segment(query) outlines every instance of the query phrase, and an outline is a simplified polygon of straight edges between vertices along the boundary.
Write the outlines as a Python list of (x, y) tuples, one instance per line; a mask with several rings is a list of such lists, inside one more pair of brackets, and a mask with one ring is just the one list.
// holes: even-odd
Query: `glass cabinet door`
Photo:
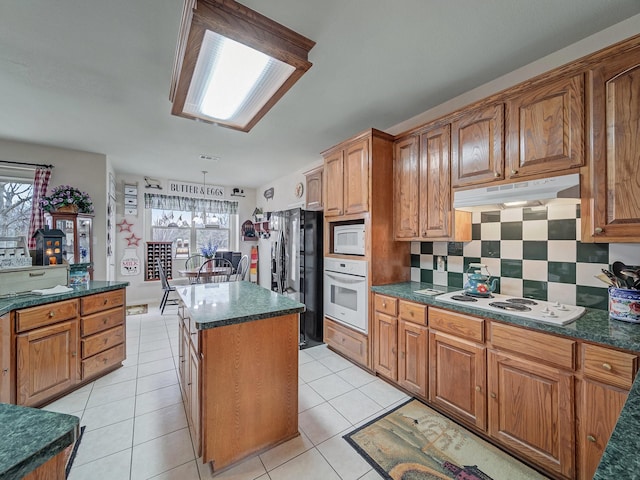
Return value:
[(76, 263), (75, 259), (76, 255), (75, 234), (75, 221), (71, 219), (55, 219), (55, 228), (64, 232), (65, 234), (62, 247), (64, 259), (70, 264)]
[(78, 263), (84, 263), (89, 262), (92, 257), (91, 252), (91, 238), (92, 218), (77, 218), (77, 240), (78, 244), (77, 249), (77, 253)]

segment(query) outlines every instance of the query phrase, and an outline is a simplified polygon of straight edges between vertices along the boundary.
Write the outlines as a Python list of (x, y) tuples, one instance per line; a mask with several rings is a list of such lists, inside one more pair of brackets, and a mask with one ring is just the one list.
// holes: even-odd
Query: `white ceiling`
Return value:
[[(256, 187), (319, 160), (319, 152), (367, 128), (374, 127), (384, 130), (451, 98), (639, 13), (639, 0), (246, 0), (242, 3), (317, 42), (309, 54), (314, 66), (248, 134), (171, 116), (168, 96), (182, 0), (0, 0), (0, 138), (108, 154), (117, 172), (200, 182), (203, 170), (208, 170), (210, 183)], [(198, 159), (201, 153), (222, 158), (217, 164)]]

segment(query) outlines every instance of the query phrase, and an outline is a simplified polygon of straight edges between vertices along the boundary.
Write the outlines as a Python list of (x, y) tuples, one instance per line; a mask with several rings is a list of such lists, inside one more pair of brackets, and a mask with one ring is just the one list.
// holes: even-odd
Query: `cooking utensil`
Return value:
[(620, 272), (620, 274), (624, 276), (626, 280), (628, 288), (632, 289), (636, 289), (635, 285), (639, 280), (640, 282), (640, 277), (636, 272), (636, 271), (629, 269), (625, 269)]
[(618, 261), (614, 261), (612, 265), (612, 269), (613, 273), (616, 277), (620, 279), (619, 288), (633, 288), (633, 283), (626, 282), (629, 277), (621, 273), (623, 270), (627, 270), (629, 268), (622, 262)]
[(600, 274), (594, 275), (594, 277), (598, 279), (604, 283), (610, 286), (617, 286), (617, 284), (614, 284), (611, 278), (609, 278), (606, 274), (602, 273)]
[(621, 280), (617, 277), (610, 271), (606, 269), (601, 269), (603, 274), (607, 276), (607, 277), (611, 282), (612, 285), (616, 287), (620, 287)]

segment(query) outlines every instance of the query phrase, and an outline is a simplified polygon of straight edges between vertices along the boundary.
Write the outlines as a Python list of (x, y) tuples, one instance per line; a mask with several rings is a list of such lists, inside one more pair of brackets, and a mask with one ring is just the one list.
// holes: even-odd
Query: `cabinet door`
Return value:
[(627, 397), (629, 392), (600, 384), (585, 378), (583, 383), (581, 407), (578, 424), (580, 428), (578, 441), (579, 453), (579, 479), (592, 479)]
[(344, 179), (345, 183), (344, 190), (344, 214), (351, 214), (365, 212), (369, 211), (369, 140), (366, 139), (348, 147), (345, 152), (344, 163)]
[(574, 382), (572, 373), (550, 367), (537, 364), (531, 361), (489, 350), (488, 355), (488, 429), (489, 435), (524, 457), (554, 473), (573, 478), (575, 473), (575, 453)]
[(450, 126), (446, 125), (423, 133), (420, 138), (421, 147), (420, 168), (420, 208), (421, 216), (420, 220), (421, 236), (426, 238), (441, 237), (446, 237), (450, 236), (451, 216), (451, 206), (450, 157)]
[(201, 428), (200, 423), (201, 419), (200, 406), (200, 380), (199, 376), (200, 368), (200, 357), (198, 352), (192, 344), (187, 353), (189, 366), (189, 380), (187, 384), (189, 402), (188, 409), (189, 423), (193, 431), (192, 439), (195, 441), (195, 448), (197, 457), (201, 455)]
[(380, 312), (375, 312), (374, 319), (375, 336), (374, 339), (374, 370), (392, 380), (397, 380), (397, 325), (398, 321), (397, 318)]
[(592, 71), (592, 94), (593, 149), (590, 161), (591, 191), (594, 206), (589, 219), (582, 219), (586, 224), (582, 238), (603, 242), (614, 241), (637, 241), (640, 233), (640, 172), (638, 168), (640, 145), (640, 64), (640, 47), (636, 49), (614, 57), (602, 63), (600, 67)]
[(78, 360), (78, 320), (73, 320), (33, 330), (17, 336), (17, 404), (27, 406), (33, 406), (41, 404), (46, 400), (72, 387), (77, 382)]
[(428, 329), (410, 322), (398, 320), (398, 384), (413, 393), (426, 398), (427, 394), (427, 375)]
[(15, 360), (12, 362), (12, 356), (13, 350), (11, 344), (11, 313), (0, 316), (0, 403), (14, 403), (14, 393), (13, 391), (15, 371), (13, 367)]
[(323, 210), (323, 205), (322, 189), (323, 187), (323, 169), (322, 167), (309, 172), (306, 176), (306, 210)]
[(325, 216), (335, 216), (344, 214), (343, 204), (344, 186), (344, 170), (343, 151), (338, 151), (326, 157), (324, 165), (324, 202), (325, 206), (324, 213)]
[(185, 409), (189, 409), (188, 402), (188, 394), (189, 372), (188, 368), (189, 364), (189, 335), (186, 327), (182, 325), (182, 321), (180, 321), (179, 330), (179, 356), (178, 373), (183, 399), (185, 403)]
[(583, 73), (572, 77), (533, 89), (507, 102), (507, 143), (506, 152), (508, 159), (507, 177), (511, 178), (541, 173), (560, 171), (582, 166), (584, 162), (583, 142), (584, 134), (584, 88)]
[(432, 331), (429, 336), (430, 340), (430, 349), (429, 376), (430, 382), (429, 399), (433, 404), (455, 415), (459, 418), (486, 432), (486, 368), (485, 347), (477, 344), (448, 335)]
[(456, 187), (489, 182), (504, 178), (503, 166), (504, 162), (503, 146), (504, 132), (504, 110), (503, 103), (468, 112), (459, 119), (452, 123), (452, 186)]
[(396, 239), (401, 240), (411, 239), (419, 237), (419, 206), (420, 184), (418, 158), (419, 145), (417, 136), (411, 136), (395, 143), (394, 148), (394, 234)]

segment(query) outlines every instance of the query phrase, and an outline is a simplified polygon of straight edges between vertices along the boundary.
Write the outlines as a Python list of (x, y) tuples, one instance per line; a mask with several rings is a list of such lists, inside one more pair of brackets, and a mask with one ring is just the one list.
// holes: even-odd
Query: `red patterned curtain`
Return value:
[(28, 240), (29, 249), (35, 249), (36, 245), (36, 242), (33, 235), (37, 230), (43, 228), (45, 224), (44, 217), (44, 213), (40, 207), (40, 201), (46, 194), (51, 172), (51, 168), (37, 168), (35, 171), (33, 190), (32, 204)]

